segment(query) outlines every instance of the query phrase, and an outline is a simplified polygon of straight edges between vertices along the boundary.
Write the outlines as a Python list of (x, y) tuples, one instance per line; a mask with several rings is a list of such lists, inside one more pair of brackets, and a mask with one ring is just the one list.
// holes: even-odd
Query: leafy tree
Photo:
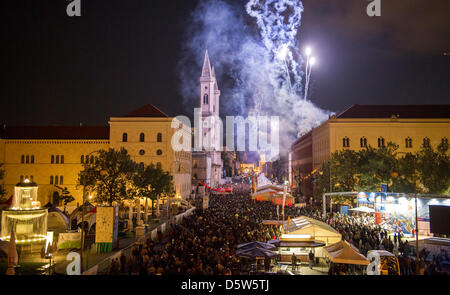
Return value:
[(61, 190), (61, 195), (59, 192), (55, 192), (56, 200), (56, 202), (58, 202), (62, 201), (64, 206), (64, 212), (66, 212), (66, 208), (67, 204), (75, 200), (75, 199), (68, 190), (67, 187), (62, 188), (58, 186), (56, 186), (57, 188)]
[(414, 180), (415, 182), (416, 180), (414, 175), (415, 173), (414, 167), (417, 156), (411, 153), (408, 153), (402, 157), (398, 159), (394, 166), (392, 174), (392, 182), (391, 191), (396, 192), (414, 193), (415, 189), (419, 193), (418, 187), (415, 188)]
[(389, 141), (386, 146), (376, 149), (370, 146), (368, 148), (364, 149), (359, 152), (359, 161), (358, 165), (360, 170), (360, 175), (357, 190), (372, 191), (378, 191), (381, 183), (392, 184), (392, 173), (396, 164), (396, 152), (399, 146)]
[(129, 180), (136, 169), (137, 165), (134, 161), (132, 161), (126, 149), (122, 148), (118, 150), (110, 148), (111, 149), (98, 151), (93, 163), (85, 164), (85, 168), (79, 174), (79, 184), (83, 185), (86, 179), (86, 185), (88, 190), (96, 192), (96, 196), (95, 201), (111, 204), (114, 202), (120, 202), (124, 199), (130, 198), (127, 194), (127, 185), (129, 184)]
[(417, 157), (416, 170), (417, 168), (418, 177), (421, 183), (424, 187), (426, 193), (435, 194), (442, 194), (448, 192), (450, 183), (450, 158), (446, 151), (448, 150), (448, 145), (440, 144), (436, 153), (431, 146), (422, 146), (422, 149), (418, 152)]
[(155, 200), (160, 196), (172, 196), (175, 192), (173, 182), (173, 178), (168, 171), (164, 171), (159, 167), (151, 164), (147, 166), (138, 165), (136, 171), (130, 176), (131, 185), (128, 191), (129, 196), (136, 197), (142, 197), (149, 198)]

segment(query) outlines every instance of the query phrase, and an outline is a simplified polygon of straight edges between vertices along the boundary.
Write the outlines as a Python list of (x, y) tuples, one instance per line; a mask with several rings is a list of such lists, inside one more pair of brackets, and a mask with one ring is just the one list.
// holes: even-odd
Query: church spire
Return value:
[(211, 77), (211, 69), (210, 62), (208, 54), (208, 52), (206, 49), (204, 60), (202, 72), (202, 77)]

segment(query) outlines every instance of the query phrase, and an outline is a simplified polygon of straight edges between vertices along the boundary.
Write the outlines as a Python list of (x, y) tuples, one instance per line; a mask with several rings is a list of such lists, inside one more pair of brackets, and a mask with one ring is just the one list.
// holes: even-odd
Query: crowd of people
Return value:
[[(277, 220), (277, 206), (269, 202), (256, 202), (247, 194), (236, 194), (232, 195), (210, 195), (209, 206), (206, 210), (198, 209), (191, 216), (184, 218), (180, 224), (171, 224), (165, 235), (159, 234), (157, 241), (146, 240), (146, 243), (135, 247), (128, 258), (123, 253), (121, 258), (112, 262), (110, 274), (146, 274), (150, 275), (163, 274), (220, 275), (242, 274), (249, 261), (236, 255), (237, 245), (254, 241), (266, 241), (280, 237), (281, 233), (279, 226), (270, 226), (261, 224), (263, 220)], [(329, 214), (324, 218), (319, 208), (307, 208), (285, 207), (285, 215), (290, 217), (307, 216), (325, 222), (342, 234), (342, 238), (355, 246), (365, 256), (369, 250), (384, 249), (399, 256), (400, 270), (402, 274), (414, 274), (416, 270), (415, 265), (414, 254), (408, 242), (403, 240), (401, 235), (389, 236), (387, 232), (375, 224), (374, 220), (367, 216), (351, 216), (338, 213)], [(419, 263), (419, 274), (441, 274), (441, 262), (449, 259), (446, 252), (430, 260), (426, 251), (422, 251)], [(341, 265), (332, 265), (332, 274), (351, 273), (352, 269)]]

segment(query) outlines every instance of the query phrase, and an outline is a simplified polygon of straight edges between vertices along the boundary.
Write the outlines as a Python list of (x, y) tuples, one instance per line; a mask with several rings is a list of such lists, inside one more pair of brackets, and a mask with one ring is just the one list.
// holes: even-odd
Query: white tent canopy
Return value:
[(349, 211), (352, 211), (366, 213), (373, 213), (376, 211), (372, 208), (367, 207), (363, 206), (360, 206), (360, 207), (349, 209)]
[(351, 264), (358, 265), (369, 265), (370, 261), (363, 255), (352, 245), (345, 241), (339, 241), (338, 243), (322, 248), (329, 258), (333, 263)]

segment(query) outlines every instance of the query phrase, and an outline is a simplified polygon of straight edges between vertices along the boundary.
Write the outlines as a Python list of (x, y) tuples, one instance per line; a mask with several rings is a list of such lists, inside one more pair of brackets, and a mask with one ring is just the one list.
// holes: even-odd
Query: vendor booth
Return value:
[(308, 253), (312, 250), (316, 258), (325, 257), (322, 247), (338, 242), (342, 239), (342, 235), (326, 223), (310, 218), (302, 216), (302, 217), (295, 218), (284, 223), (283, 227), (284, 231), (280, 239), (279, 249), (281, 258), (281, 260), (287, 262), (291, 261), (292, 254), (295, 254), (297, 258), (304, 262), (309, 260)]
[(329, 246), (323, 248), (324, 252), (330, 260), (331, 262), (336, 263), (342, 264), (363, 265), (369, 265), (370, 261), (366, 257), (360, 253), (358, 249), (353, 246), (346, 241), (342, 240), (338, 242)]

